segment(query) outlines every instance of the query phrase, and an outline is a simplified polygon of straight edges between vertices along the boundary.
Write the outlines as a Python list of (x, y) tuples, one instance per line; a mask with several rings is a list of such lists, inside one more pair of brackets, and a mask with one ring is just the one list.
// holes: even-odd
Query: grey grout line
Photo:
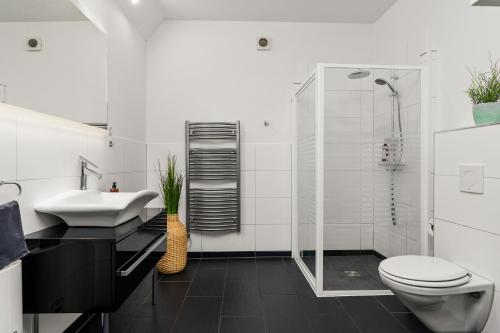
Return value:
[(224, 283), (223, 287), (221, 303), (219, 313), (218, 332), (220, 333), (221, 329), (222, 316), (222, 312), (223, 308), (225, 291), (226, 287), (227, 277), (229, 263), (226, 259), (226, 266), (225, 270)]
[(362, 333), (362, 331), (360, 327), (359, 327), (357, 323), (344, 306), (345, 305), (341, 302), (340, 297), (337, 297), (336, 300), (340, 306), (340, 307), (347, 316), (349, 319), (353, 324), (357, 330), (361, 333)]
[[(395, 315), (394, 317), (394, 313), (400, 313), (398, 312), (392, 312), (380, 301), (378, 297), (375, 297), (375, 301), (381, 306), (383, 310), (389, 314), (402, 328), (408, 332), (410, 332), (410, 331)], [(404, 313), (409, 313), (407, 312), (401, 312)]]
[[(180, 306), (175, 317), (175, 319), (170, 330), (171, 333), (173, 332), (175, 327), (177, 323), (182, 309), (185, 303), (187, 296), (188, 295), (195, 277), (198, 272), (199, 266), (199, 262), (196, 268), (191, 281), (189, 281), (189, 286), (187, 289), (182, 302)], [(186, 263), (186, 265), (189, 264), (189, 259)]]
[[(194, 281), (200, 271), (201, 260), (197, 260), (197, 265), (194, 271), (191, 281), (164, 281), (159, 279), (158, 283), (163, 284), (190, 283), (183, 298), (181, 303), (178, 308), (170, 332), (173, 332), (179, 321), (180, 315), (183, 308), (188, 297), (193, 298), (212, 298), (221, 299), (220, 308), (218, 318), (218, 327), (217, 331), (221, 333), (223, 318), (262, 318), (264, 325), (264, 332), (268, 331), (266, 312), (263, 311), (262, 315), (230, 315), (224, 316), (222, 312), (223, 311), (225, 292), (227, 284), (229, 273), (228, 271), (231, 258), (224, 258), (226, 260), (223, 291), (221, 296), (188, 296)], [(412, 331), (403, 322), (396, 317), (397, 314), (411, 314), (411, 311), (402, 312), (400, 311), (391, 312), (387, 306), (377, 297), (374, 297), (376, 303), (381, 307), (383, 311), (389, 314), (392, 319), (396, 321), (398, 325), (406, 332)], [(333, 300), (338, 303), (343, 312), (349, 319), (349, 320), (360, 333), (362, 331), (358, 324), (347, 310), (339, 297)], [(277, 268), (281, 267), (288, 270), (288, 262), (286, 262), (286, 257), (278, 257), (281, 259), (275, 261)], [(259, 275), (259, 270), (256, 258), (252, 258), (255, 270)], [(150, 294), (148, 291), (148, 295), (145, 298), (144, 305), (150, 298)], [(130, 329), (133, 324), (133, 320), (127, 327), (126, 330)], [(262, 301), (262, 296), (259, 290), (259, 296)], [(306, 316), (310, 325), (310, 318)]]

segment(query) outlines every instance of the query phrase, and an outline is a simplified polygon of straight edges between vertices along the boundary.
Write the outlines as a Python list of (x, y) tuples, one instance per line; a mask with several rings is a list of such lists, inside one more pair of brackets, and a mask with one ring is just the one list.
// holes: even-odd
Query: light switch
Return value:
[(473, 193), (484, 194), (484, 165), (474, 164), (461, 164), (459, 167), (459, 173), (460, 191), (464, 192)]

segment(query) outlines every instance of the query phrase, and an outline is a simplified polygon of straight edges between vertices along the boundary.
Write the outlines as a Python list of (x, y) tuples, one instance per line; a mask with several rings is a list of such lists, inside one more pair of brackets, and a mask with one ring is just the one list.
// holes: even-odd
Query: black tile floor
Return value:
[[(381, 282), (378, 271), (378, 266), (381, 260), (374, 255), (351, 255), (329, 256), (324, 255), (323, 268), (324, 290), (382, 290), (387, 289)], [(315, 257), (306, 257), (302, 259), (313, 275), (315, 270)]]
[[(360, 332), (390, 333), (395, 332), (429, 332), (412, 313), (393, 296), (369, 297), (316, 298), (294, 261), (289, 258), (266, 258), (234, 259), (219, 259), (190, 260), (184, 272), (170, 276), (162, 276), (158, 288), (158, 303), (155, 307), (151, 305), (151, 281), (146, 279), (117, 312), (111, 315), (111, 332), (140, 333), (159, 333), (163, 332), (180, 333), (270, 333), (281, 332), (285, 333)], [(97, 320), (79, 332), (99, 332)]]

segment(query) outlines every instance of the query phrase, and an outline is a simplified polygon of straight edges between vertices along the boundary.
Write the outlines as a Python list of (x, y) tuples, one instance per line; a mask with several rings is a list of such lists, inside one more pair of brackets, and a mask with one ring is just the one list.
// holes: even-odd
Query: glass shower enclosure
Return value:
[(427, 214), (421, 203), (426, 168), (422, 156), (422, 67), (404, 66), (319, 64), (294, 95), (294, 168), (293, 180), (294, 202), (293, 253), (297, 263), (318, 296), (382, 295), (390, 293), (380, 280), (378, 272), (378, 263), (386, 257), (420, 253), (422, 217)]

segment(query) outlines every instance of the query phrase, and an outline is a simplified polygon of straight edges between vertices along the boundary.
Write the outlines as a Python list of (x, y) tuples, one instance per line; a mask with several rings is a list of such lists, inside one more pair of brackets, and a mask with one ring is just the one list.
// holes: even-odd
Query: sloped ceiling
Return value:
[(74, 5), (70, 0), (0, 0), (0, 22), (32, 22), (55, 21), (85, 21), (87, 19)]
[[(163, 8), (157, 0), (138, 0), (136, 4), (129, 0), (114, 0), (128, 18), (136, 27), (146, 40), (148, 39), (165, 18)], [(110, 0), (102, 0), (106, 2)]]
[(164, 19), (195, 20), (257, 21), (306, 22), (347, 23), (373, 23), (387, 11), (397, 0), (135, 0), (115, 0), (124, 13), (138, 29), (147, 40)]
[(346, 23), (373, 23), (391, 7), (398, 0), (158, 0), (163, 5), (166, 18), (171, 19), (214, 20), (259, 21), (313, 22)]

